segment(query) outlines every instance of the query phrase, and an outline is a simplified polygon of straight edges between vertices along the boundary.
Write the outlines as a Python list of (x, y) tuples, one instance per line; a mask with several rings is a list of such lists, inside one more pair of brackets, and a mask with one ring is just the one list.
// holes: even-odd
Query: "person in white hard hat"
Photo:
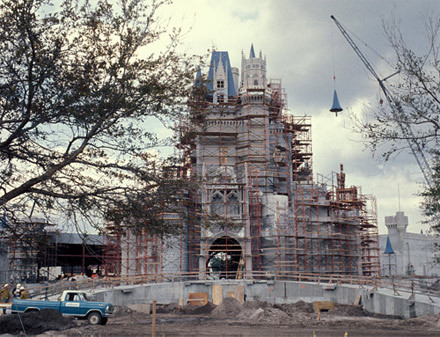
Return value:
[[(9, 303), (12, 299), (12, 295), (9, 289), (9, 285), (7, 284), (6, 283), (0, 292), (0, 298), (2, 303)], [(3, 308), (3, 314), (6, 314), (6, 308)]]
[(20, 294), (19, 299), (27, 299), (27, 292), (24, 286), (21, 286), (20, 289)]
[(20, 296), (20, 291), (21, 285), (22, 284), (18, 283), (15, 288), (14, 288), (12, 292), (14, 297), (17, 298), (21, 297)]

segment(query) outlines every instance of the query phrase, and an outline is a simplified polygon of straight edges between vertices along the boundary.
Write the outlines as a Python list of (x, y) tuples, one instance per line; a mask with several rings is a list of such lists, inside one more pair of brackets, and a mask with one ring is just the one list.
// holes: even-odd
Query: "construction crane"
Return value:
[(389, 78), (399, 73), (399, 70), (383, 79), (381, 79), (347, 32), (335, 17), (331, 14), (331, 18), (341, 32), (344, 37), (359, 57), (366, 67), (378, 82), (391, 108), (392, 114), (398, 125), (404, 137), (407, 141), (410, 149), (424, 177), (426, 183), (431, 190), (433, 186), (431, 168), (424, 154), (423, 149), (417, 140), (410, 126), (406, 123), (404, 123), (400, 117), (404, 115), (403, 109), (400, 103), (392, 97), (385, 86), (384, 82)]

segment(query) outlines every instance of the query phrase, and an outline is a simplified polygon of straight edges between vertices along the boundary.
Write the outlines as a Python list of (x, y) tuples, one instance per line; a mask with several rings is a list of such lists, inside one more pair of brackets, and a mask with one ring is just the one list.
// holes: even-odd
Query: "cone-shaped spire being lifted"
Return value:
[(251, 44), (250, 55), (249, 59), (250, 58), (255, 58), (255, 54), (253, 44)]
[(331, 108), (330, 111), (333, 112), (337, 115), (338, 112), (343, 111), (343, 110), (340, 105), (337, 94), (336, 90), (334, 90), (333, 103)]

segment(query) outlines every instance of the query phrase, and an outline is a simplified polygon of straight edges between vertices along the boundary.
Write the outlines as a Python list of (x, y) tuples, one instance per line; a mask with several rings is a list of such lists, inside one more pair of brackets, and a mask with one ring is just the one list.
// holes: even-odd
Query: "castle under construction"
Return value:
[[(281, 80), (268, 79), (266, 59), (261, 52), (257, 56), (252, 45), (248, 58), (242, 53), (241, 71), (231, 66), (228, 52), (213, 51), (207, 75), (199, 71), (196, 76), (193, 99), (190, 103), (187, 116), (180, 121), (177, 147), (182, 163), (174, 172), (179, 178), (197, 181), (198, 189), (182, 192), (182, 205), (176, 205), (176, 211), (162, 215), (166, 221), (172, 221), (181, 229), (179, 234), (163, 240), (155, 236), (139, 233), (113, 231), (105, 256), (106, 272), (123, 276), (136, 275), (178, 275), (196, 278), (229, 278), (290, 277), (301, 274), (372, 276), (380, 273), (380, 265), (375, 197), (362, 194), (359, 187), (346, 187), (342, 164), (339, 171), (328, 176), (318, 175), (314, 179), (311, 126), (311, 117), (290, 115), (286, 110), (286, 97)], [(206, 225), (207, 216), (211, 218), (210, 226)]]

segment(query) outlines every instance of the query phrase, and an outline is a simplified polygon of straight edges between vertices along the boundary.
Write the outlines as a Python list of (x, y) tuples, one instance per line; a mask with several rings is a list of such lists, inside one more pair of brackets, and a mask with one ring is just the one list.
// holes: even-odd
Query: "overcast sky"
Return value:
[[(182, 48), (186, 51), (199, 54), (206, 53), (207, 49), (229, 52), (232, 66), (240, 68), (242, 49), (248, 57), (251, 42), (257, 54), (261, 50), (267, 57), (268, 78), (280, 78), (287, 93), (289, 112), (295, 115), (308, 115), (312, 116), (313, 158), (314, 172), (326, 175), (339, 170), (339, 164), (343, 163), (348, 185), (362, 186), (362, 193), (375, 195), (377, 199), (379, 228), (381, 233), (385, 233), (384, 216), (395, 214), (399, 206), (398, 189), (400, 185), (400, 207), (410, 219), (409, 231), (416, 232), (429, 227), (422, 223), (419, 208), (420, 198), (416, 195), (421, 189), (422, 177), (412, 157), (406, 153), (389, 162), (383, 163), (359, 142), (359, 136), (350, 131), (350, 119), (347, 113), (362, 114), (369, 105), (374, 106), (380, 98), (379, 86), (329, 17), (333, 15), (347, 28), (363, 41), (353, 38), (382, 79), (395, 71), (386, 62), (394, 63), (393, 52), (388, 45), (382, 26), (382, 20), (389, 20), (394, 16), (401, 21), (402, 31), (411, 46), (423, 54), (424, 40), (423, 15), (428, 12), (439, 11), (440, 1), (436, 0), (393, 1), (327, 0), (318, 1), (278, 0), (175, 0), (174, 4), (166, 9), (166, 14), (171, 15), (173, 23), (188, 29)], [(336, 88), (343, 111), (337, 118), (330, 111), (333, 94), (333, 68), (336, 76)], [(375, 52), (364, 46), (363, 42), (367, 43)]]

